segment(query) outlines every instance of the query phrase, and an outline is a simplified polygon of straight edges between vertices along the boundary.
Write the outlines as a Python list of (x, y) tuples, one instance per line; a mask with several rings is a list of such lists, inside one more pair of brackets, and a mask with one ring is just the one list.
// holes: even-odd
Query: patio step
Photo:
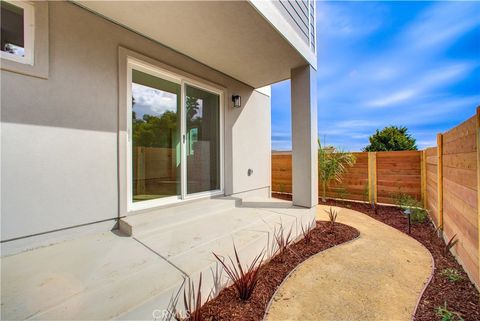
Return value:
[(198, 200), (166, 207), (160, 207), (155, 210), (151, 210), (147, 213), (141, 213), (120, 219), (119, 224), (120, 231), (129, 236), (135, 236), (142, 233), (159, 229), (169, 228), (175, 225), (182, 224), (229, 209), (231, 209), (241, 205), (241, 199), (228, 197), (219, 197), (205, 200)]
[[(300, 233), (299, 220), (303, 217), (272, 211), (268, 209), (244, 208), (240, 207), (222, 211), (210, 216), (204, 220), (200, 219), (191, 224), (181, 224), (171, 228), (143, 234), (135, 236), (138, 240), (163, 257), (185, 274), (197, 285), (202, 272), (202, 290), (204, 301), (210, 292), (215, 290), (215, 284), (219, 282), (214, 278), (214, 272), (219, 268), (212, 252), (225, 257), (234, 256), (233, 245), (234, 242), (241, 260), (244, 264), (248, 263), (271, 243), (274, 228), (280, 224), (284, 225), (286, 232), (292, 227), (293, 234), (297, 237)], [(155, 294), (148, 300), (127, 311), (117, 318), (122, 319), (142, 319), (151, 315), (152, 311), (165, 309), (172, 296), (181, 286), (181, 282), (177, 282), (177, 286)], [(220, 282), (226, 283), (224, 272)]]

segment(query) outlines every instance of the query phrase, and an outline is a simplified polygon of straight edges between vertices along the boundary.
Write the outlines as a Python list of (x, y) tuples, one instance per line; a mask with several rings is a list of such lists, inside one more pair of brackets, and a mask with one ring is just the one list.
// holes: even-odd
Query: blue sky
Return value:
[[(480, 105), (480, 3), (470, 2), (317, 2), (317, 54), (318, 60), (317, 81), (319, 137), (329, 145), (334, 145), (345, 150), (357, 151), (368, 145), (368, 137), (377, 129), (390, 125), (406, 125), (416, 139), (419, 148), (436, 145), (436, 133), (442, 132), (474, 115), (476, 106)], [(272, 86), (272, 150), (291, 150), (290, 81), (285, 81)]]

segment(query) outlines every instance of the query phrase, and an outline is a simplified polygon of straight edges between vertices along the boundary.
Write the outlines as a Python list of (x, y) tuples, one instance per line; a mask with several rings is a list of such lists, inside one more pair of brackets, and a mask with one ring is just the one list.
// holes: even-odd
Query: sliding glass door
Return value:
[(219, 96), (195, 87), (186, 85), (186, 133), (187, 137), (186, 154), (186, 161), (187, 193), (192, 194), (220, 189), (220, 154), (219, 150), (220, 144), (220, 115)]
[(221, 153), (221, 93), (204, 88), (198, 84), (193, 84), (181, 78), (133, 64), (129, 67), (130, 77), (131, 102), (129, 112), (130, 131), (128, 148), (130, 168), (129, 204), (131, 210), (146, 208), (215, 192), (220, 192), (222, 188)]
[(132, 70), (132, 109), (131, 113), (132, 125), (132, 142), (131, 146), (132, 160), (132, 200), (135, 202), (180, 195), (181, 190), (180, 167), (180, 144), (181, 112), (181, 85), (137, 70)]

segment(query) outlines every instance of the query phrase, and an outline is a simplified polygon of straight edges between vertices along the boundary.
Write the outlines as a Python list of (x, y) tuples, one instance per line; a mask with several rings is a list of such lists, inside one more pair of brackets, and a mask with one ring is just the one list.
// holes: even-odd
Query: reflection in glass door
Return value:
[(131, 107), (128, 113), (129, 121), (128, 157), (129, 169), (128, 178), (129, 182), (128, 209), (137, 210), (168, 203), (191, 197), (196, 197), (206, 194), (214, 194), (221, 193), (221, 104), (220, 95), (193, 85), (186, 84), (181, 77), (132, 62), (130, 72)]
[(132, 163), (132, 201), (137, 202), (181, 195), (180, 162), (180, 127), (181, 85), (137, 70), (132, 70), (132, 109), (131, 113), (132, 125), (132, 143), (131, 147)]
[(185, 93), (186, 139), (186, 174), (187, 194), (192, 194), (220, 189), (220, 102), (219, 95), (214, 94), (192, 86), (186, 85)]

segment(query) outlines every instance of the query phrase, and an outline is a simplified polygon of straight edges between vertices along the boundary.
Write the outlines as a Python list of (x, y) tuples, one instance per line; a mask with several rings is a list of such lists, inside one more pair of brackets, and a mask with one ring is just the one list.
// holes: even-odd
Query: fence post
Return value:
[(427, 177), (426, 166), (426, 150), (423, 150), (421, 154), (421, 196), (423, 204), (423, 206), (426, 210), (427, 206), (427, 194), (426, 181)]
[(478, 240), (477, 257), (478, 255), (479, 280), (480, 278), (480, 106), (478, 106), (476, 110), (476, 150), (477, 156), (476, 154), (477, 160), (477, 213), (478, 221), (477, 226)]
[(377, 202), (377, 183), (376, 185), (377, 175), (376, 156), (376, 152), (368, 152), (368, 182), (369, 200), (373, 207)]
[(372, 164), (373, 170), (373, 199), (374, 205), (376, 205), (378, 201), (377, 200), (377, 154), (375, 151), (373, 154), (373, 166)]
[(437, 167), (437, 202), (438, 222), (438, 226), (441, 226), (443, 230), (443, 134), (437, 134), (437, 156), (438, 160)]

